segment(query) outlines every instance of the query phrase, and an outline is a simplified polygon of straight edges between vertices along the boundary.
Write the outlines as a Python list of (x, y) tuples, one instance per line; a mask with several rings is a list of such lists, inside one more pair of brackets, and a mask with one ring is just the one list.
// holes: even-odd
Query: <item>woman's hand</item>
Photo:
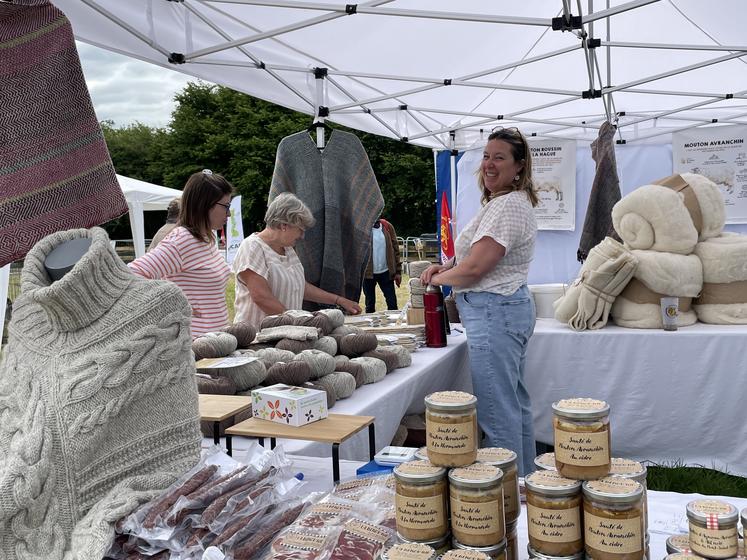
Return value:
[(346, 298), (342, 297), (338, 297), (335, 302), (338, 306), (342, 307), (346, 314), (355, 315), (362, 313), (361, 307), (355, 302)]
[(431, 283), (431, 280), (434, 275), (439, 273), (450, 268), (445, 265), (431, 265), (421, 274), (420, 279), (421, 282), (424, 286)]

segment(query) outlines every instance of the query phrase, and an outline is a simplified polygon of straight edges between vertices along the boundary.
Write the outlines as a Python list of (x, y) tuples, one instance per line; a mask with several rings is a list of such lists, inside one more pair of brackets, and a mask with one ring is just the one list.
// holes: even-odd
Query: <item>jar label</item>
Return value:
[(561, 510), (540, 508), (527, 503), (528, 531), (530, 537), (541, 541), (559, 543), (575, 542), (581, 539), (581, 519), (579, 506)]
[(610, 463), (609, 435), (607, 430), (599, 432), (570, 432), (556, 429), (554, 433), (555, 443), (555, 456), (557, 461), (564, 464), (584, 466), (598, 466)]
[(502, 471), (496, 467), (482, 463), (475, 463), (465, 467), (463, 467), (452, 469), (449, 475), (457, 479), (476, 481), (485, 481), (500, 479), (503, 475)]
[(727, 515), (732, 514), (737, 510), (730, 504), (717, 500), (697, 500), (690, 503), (691, 509), (695, 512), (703, 514), (708, 514)]
[(427, 545), (416, 543), (402, 543), (394, 546), (386, 552), (386, 558), (389, 560), (430, 560), (434, 555), (434, 550)]
[(484, 463), (494, 464), (499, 463), (495, 466), (500, 466), (503, 464), (513, 462), (517, 460), (517, 454), (513, 451), (503, 448), (480, 448), (477, 452), (477, 456), (476, 461)]
[(604, 494), (627, 495), (634, 495), (642, 486), (637, 482), (630, 479), (614, 477), (608, 477), (597, 480), (586, 482), (586, 489), (595, 492)]
[(440, 560), (483, 560), (487, 555), (477, 550), (460, 549), (456, 549), (448, 551), (441, 556)]
[(620, 475), (629, 474), (641, 474), (644, 472), (644, 468), (640, 462), (628, 459), (620, 458), (611, 458), (611, 465), (610, 474), (616, 474)]
[(698, 555), (721, 558), (730, 558), (736, 556), (738, 546), (738, 539), (736, 526), (730, 529), (708, 529), (699, 527), (693, 523), (689, 523), (689, 541), (691, 550)]
[(555, 455), (554, 453), (545, 453), (535, 458), (535, 464), (545, 469), (550, 470), (556, 470)]
[(396, 474), (431, 476), (435, 476), (441, 473), (445, 473), (445, 469), (431, 464), (428, 460), (420, 460), (418, 461), (412, 461), (400, 464), (395, 469)]
[(460, 391), (442, 391), (433, 393), (427, 396), (426, 400), (436, 404), (440, 403), (449, 404), (467, 404), (477, 400), (474, 395)]
[(627, 519), (612, 519), (595, 516), (585, 510), (584, 514), (585, 534), (585, 541), (588, 546), (601, 552), (622, 554), (639, 552), (643, 550), (642, 520), (640, 516)]
[(475, 430), (474, 417), (470, 421), (457, 424), (448, 424), (429, 421), (426, 425), (427, 430), (426, 437), (427, 448), (438, 453), (445, 454), (455, 454), (472, 453), (475, 449), (476, 444), (475, 439)]
[(403, 496), (396, 493), (395, 501), (397, 516), (396, 520), (397, 526), (404, 527), (410, 529), (431, 529), (445, 528), (446, 520), (443, 497), (439, 496), (418, 498)]
[(545, 471), (535, 471), (526, 477), (526, 481), (533, 486), (555, 488), (568, 487), (570, 491), (576, 491), (580, 486), (580, 482), (572, 479), (565, 478), (558, 472), (554, 470), (547, 470)]
[(588, 398), (573, 398), (571, 399), (567, 399), (561, 400), (556, 403), (556, 408), (564, 410), (575, 411), (598, 411), (603, 410), (608, 406), (606, 402), (601, 400)]
[(452, 498), (451, 501), (451, 520), (452, 530), (472, 535), (481, 535), (504, 532), (503, 527), (504, 521), (502, 507), (502, 503), (496, 500), (484, 502), (467, 502)]

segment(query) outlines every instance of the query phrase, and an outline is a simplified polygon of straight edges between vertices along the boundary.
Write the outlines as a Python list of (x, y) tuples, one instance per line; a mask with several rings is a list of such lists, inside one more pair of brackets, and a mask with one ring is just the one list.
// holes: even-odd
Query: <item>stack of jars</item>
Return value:
[(529, 556), (536, 559), (558, 558), (581, 560), (585, 556), (594, 560), (642, 560), (647, 551), (645, 482), (646, 470), (640, 463), (621, 459), (612, 460), (610, 449), (609, 405), (602, 400), (580, 398), (562, 400), (553, 404), (553, 419), (555, 454), (541, 456), (534, 462), (542, 469), (526, 477)]
[(477, 398), (465, 392), (446, 391), (431, 394), (426, 397), (426, 448), (419, 452), (420, 460), (402, 464), (394, 469), (396, 491), (397, 531), (402, 541), (427, 544), (440, 551), (455, 549), (454, 558), (486, 558), (506, 560), (516, 560), (518, 556), (516, 527), (520, 511), (516, 452), (498, 448), (478, 449), (478, 430), (476, 414)]

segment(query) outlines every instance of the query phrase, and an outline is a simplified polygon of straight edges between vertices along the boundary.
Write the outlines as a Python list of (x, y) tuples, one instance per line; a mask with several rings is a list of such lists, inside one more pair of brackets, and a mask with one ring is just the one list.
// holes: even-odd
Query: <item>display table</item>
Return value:
[(259, 438), (260, 445), (264, 446), (264, 438), (268, 436), (271, 440), (271, 449), (275, 448), (276, 439), (305, 440), (332, 444), (333, 480), (336, 484), (340, 480), (339, 445), (368, 426), (369, 450), (369, 458), (373, 459), (376, 452), (375, 439), (374, 417), (338, 414), (330, 413), (328, 417), (305, 425), (296, 427), (258, 418), (252, 418), (245, 420), (226, 430), (227, 438), (233, 435)]
[[(215, 444), (219, 444), (220, 440), (219, 433), (219, 424), (224, 420), (235, 417), (235, 415), (251, 407), (251, 398), (246, 396), (222, 395), (207, 395), (199, 394), (199, 412), (201, 421), (213, 422), (213, 440)], [(230, 435), (226, 435), (226, 450), (228, 455), (232, 455), (232, 443)]]
[(552, 402), (569, 397), (592, 397), (607, 400), (611, 407), (610, 419), (613, 455), (658, 463), (680, 461), (689, 465), (697, 464), (747, 477), (747, 424), (745, 420), (747, 385), (747, 327), (698, 324), (674, 331), (630, 329), (611, 325), (596, 331), (575, 332), (553, 319), (539, 319), (528, 347), (525, 378), (532, 401), (536, 440), (552, 444)]
[[(424, 397), (434, 391), (449, 390), (458, 390), (470, 392), (472, 388), (467, 349), (466, 336), (452, 329), (453, 335), (448, 336), (448, 345), (443, 348), (421, 348), (412, 354), (412, 366), (395, 370), (378, 383), (369, 384), (356, 389), (351, 397), (338, 401), (330, 411), (339, 414), (363, 415), (376, 417), (375, 439), (380, 447), (389, 445), (404, 415), (424, 412)], [(329, 447), (321, 442), (287, 441), (283, 446), (288, 453), (307, 456), (329, 457)], [(341, 449), (341, 458), (365, 461), (369, 455), (368, 440), (363, 432), (352, 437)], [(236, 440), (233, 447), (240, 449), (244, 442)]]

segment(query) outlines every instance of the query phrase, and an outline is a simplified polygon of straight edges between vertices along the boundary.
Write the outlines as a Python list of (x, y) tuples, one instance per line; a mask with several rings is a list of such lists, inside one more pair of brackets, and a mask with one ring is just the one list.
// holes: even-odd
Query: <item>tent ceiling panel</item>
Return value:
[[(573, 17), (580, 4), (585, 22), (582, 28), (564, 31), (551, 30), (551, 19), (563, 14), (563, 0), (529, 0), (502, 2), (431, 0), (372, 0), (354, 5), (358, 12), (348, 16), (345, 3), (280, 0), (188, 0), (180, 3), (163, 0), (53, 0), (72, 20), (77, 39), (189, 74), (312, 115), (322, 106), (330, 108), (329, 120), (359, 129), (437, 148), (449, 145), (449, 127), (459, 130), (456, 147), (468, 146), (481, 136), (479, 130), (503, 124), (484, 115), (503, 115), (530, 133), (593, 139), (595, 130), (605, 118), (616, 119), (615, 110), (636, 113), (635, 118), (621, 117), (621, 137), (630, 141), (675, 128), (703, 125), (710, 115), (732, 116), (741, 114), (743, 101), (687, 94), (696, 92), (735, 93), (747, 90), (747, 57), (740, 52), (615, 46), (584, 50), (583, 36), (619, 43), (747, 46), (742, 28), (747, 18), (747, 3), (740, 0), (599, 0), (569, 3)], [(580, 99), (589, 88), (591, 70), (595, 91), (611, 84), (612, 97)], [(318, 99), (314, 67), (329, 68), (324, 97)], [(645, 90), (659, 90), (673, 94), (650, 93)], [(588, 22), (599, 14), (611, 16)], [(624, 93), (626, 86), (637, 92)]]

